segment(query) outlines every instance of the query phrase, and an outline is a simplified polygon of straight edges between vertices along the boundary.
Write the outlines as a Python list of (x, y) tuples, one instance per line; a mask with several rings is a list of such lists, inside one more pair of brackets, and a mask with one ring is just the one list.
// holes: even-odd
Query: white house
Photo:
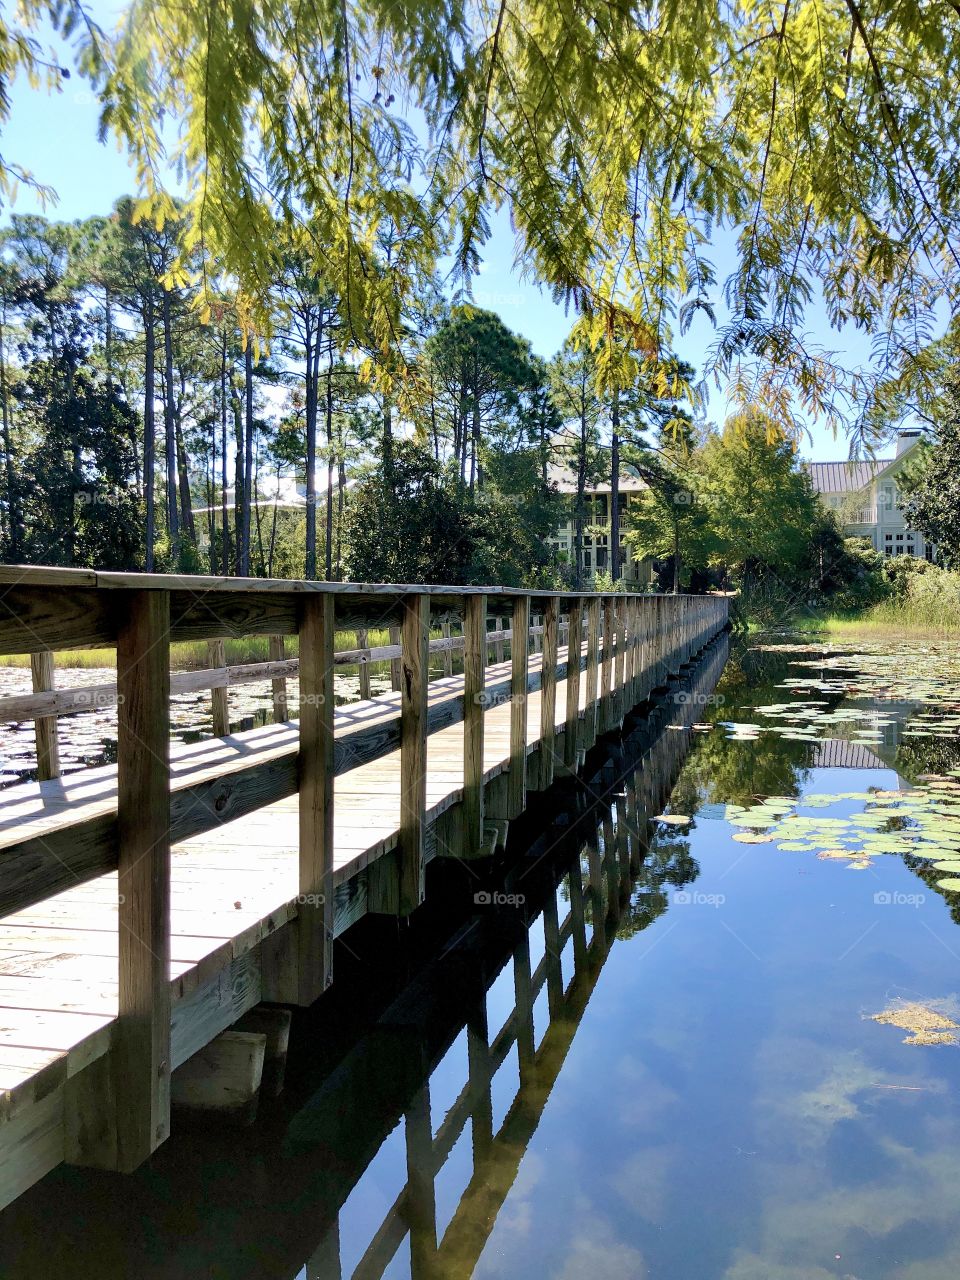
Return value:
[[(610, 572), (610, 523), (612, 490), (609, 478), (599, 483), (586, 485), (584, 528), (581, 557), (581, 572), (586, 583), (592, 582), (597, 572)], [(621, 577), (627, 584), (646, 585), (651, 581), (652, 573), (650, 559), (639, 561), (634, 558), (625, 540), (625, 514), (629, 506), (647, 488), (637, 475), (625, 468), (619, 476), (619, 491), (621, 562)], [(565, 556), (569, 563), (573, 564), (575, 532), (572, 502), (568, 516), (550, 540), (551, 547)], [(566, 466), (550, 464), (548, 471), (548, 483), (563, 495), (572, 496), (577, 492), (576, 473)]]
[(910, 555), (931, 560), (935, 559), (936, 549), (922, 534), (907, 527), (898, 505), (897, 477), (912, 453), (921, 442), (922, 432), (918, 430), (904, 430), (899, 433), (895, 457), (868, 461), (812, 462), (804, 464), (823, 505), (836, 514), (846, 536), (868, 538), (877, 551), (887, 556)]

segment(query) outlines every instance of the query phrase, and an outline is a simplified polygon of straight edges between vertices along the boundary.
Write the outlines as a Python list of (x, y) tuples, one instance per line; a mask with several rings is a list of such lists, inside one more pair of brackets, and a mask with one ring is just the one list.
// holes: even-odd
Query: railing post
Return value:
[[(369, 700), (371, 696), (370, 664), (368, 660), (361, 659), (358, 666), (359, 695), (361, 700)], [(369, 634), (367, 628), (359, 628), (356, 632), (357, 648), (366, 650), (369, 646)]]
[(405, 1206), (410, 1232), (410, 1268), (411, 1280), (427, 1280), (436, 1274), (437, 1232), (434, 1157), (429, 1082), (427, 1081), (413, 1098), (404, 1118), (407, 1171)]
[(503, 635), (502, 637), (503, 627), (502, 617), (498, 615), (494, 621), (494, 634), (495, 638), (494, 645), (495, 660), (497, 664), (503, 664), (505, 653)]
[(615, 691), (613, 720), (615, 726), (622, 723), (627, 711), (625, 687), (626, 671), (626, 655), (628, 638), (627, 615), (627, 603), (625, 595), (620, 594), (615, 602), (617, 645), (615, 659), (614, 682)]
[(587, 951), (581, 855), (579, 849), (575, 860), (569, 871), (568, 880), (573, 943), (574, 965), (574, 974), (580, 977), (587, 962)]
[(530, 615), (530, 600), (528, 596), (519, 596), (514, 599), (512, 615), (511, 661), (512, 665), (511, 686), (510, 761), (507, 782), (507, 818), (515, 818), (526, 808), (526, 780), (528, 712), (529, 625)]
[[(230, 732), (228, 686), (212, 687), (211, 695), (212, 730), (215, 737), (226, 737)], [(207, 641), (208, 662), (211, 668), (218, 669), (226, 668), (225, 642), (222, 638)]]
[(424, 835), (426, 819), (427, 733), (427, 689), (429, 674), (429, 639), (430, 619), (429, 596), (417, 594), (404, 597), (402, 601), (401, 650), (401, 705), (400, 728), (401, 777), (399, 850), (399, 915), (408, 915), (424, 900)]
[(545, 944), (546, 981), (547, 987), (549, 1017), (551, 1021), (560, 1015), (563, 1005), (563, 988), (558, 906), (555, 887), (547, 896), (543, 910), (543, 924)]
[(587, 750), (595, 744), (598, 730), (598, 694), (600, 651), (600, 598), (594, 595), (589, 601), (587, 610), (588, 616), (587, 651), (585, 672), (586, 678), (585, 695), (584, 746)]
[(492, 1095), (491, 1091), (489, 1035), (485, 994), (471, 1009), (467, 1019), (468, 1080), (471, 1093), (471, 1120), (473, 1161), (474, 1169), (489, 1152), (493, 1139)]
[[(451, 648), (445, 648), (442, 653), (442, 659), (443, 671), (445, 676), (451, 676), (453, 672), (453, 654)], [(443, 639), (447, 641), (451, 640), (451, 626), (449, 621), (443, 621), (441, 624), (441, 634)]]
[[(273, 722), (278, 724), (286, 722), (289, 718), (287, 694), (287, 684), (285, 676), (272, 679)], [(270, 635), (269, 640), (269, 656), (271, 661), (283, 661), (285, 657), (285, 644), (283, 635)]]
[[(59, 746), (57, 716), (35, 718), (34, 722), (36, 745), (38, 780), (43, 781), (60, 777)], [(53, 692), (55, 686), (55, 673), (53, 652), (43, 651), (30, 656), (33, 693)]]
[(464, 856), (468, 858), (483, 855), (484, 797), (483, 793), (486, 632), (487, 597), (483, 594), (470, 594), (463, 598), (464, 662), (464, 764), (463, 806)]
[(582, 602), (578, 599), (573, 599), (569, 606), (567, 636), (566, 693), (564, 744), (564, 764), (572, 773), (576, 769), (579, 746), (579, 703), (582, 632)]
[[(391, 688), (395, 692), (399, 692), (401, 685), (401, 679), (400, 658), (390, 659)], [(399, 646), (400, 642), (400, 629), (396, 626), (389, 626), (388, 633), (389, 642), (391, 646)]]
[(535, 1061), (535, 1032), (533, 1014), (533, 997), (529, 934), (525, 931), (514, 953), (514, 975), (516, 1040), (521, 1087), (530, 1082)]
[(116, 1168), (125, 1172), (137, 1168), (168, 1136), (170, 1117), (170, 931), (169, 592), (139, 589), (125, 596), (117, 650), (118, 729), (118, 1017), (111, 1051), (114, 1100), (116, 1108)]
[(639, 640), (639, 605), (636, 597), (631, 595), (628, 599), (628, 628), (629, 636), (627, 658), (627, 693), (628, 709), (632, 711), (637, 704)]
[(612, 689), (615, 622), (615, 603), (612, 595), (606, 595), (603, 602), (603, 641), (601, 679), (601, 697), (599, 721), (599, 731), (604, 734), (610, 727), (612, 719)]
[(545, 791), (551, 784), (554, 776), (556, 712), (556, 688), (558, 641), (558, 624), (559, 602), (555, 596), (548, 598), (545, 606), (541, 670), (541, 699), (539, 771), (538, 788)]
[(297, 921), (298, 951), (298, 1004), (311, 1005), (332, 981), (333, 909), (334, 779), (334, 715), (333, 682), (335, 618), (333, 594), (317, 592), (303, 596), (299, 623), (300, 687), (298, 780), (299, 786), (299, 882), (300, 898)]

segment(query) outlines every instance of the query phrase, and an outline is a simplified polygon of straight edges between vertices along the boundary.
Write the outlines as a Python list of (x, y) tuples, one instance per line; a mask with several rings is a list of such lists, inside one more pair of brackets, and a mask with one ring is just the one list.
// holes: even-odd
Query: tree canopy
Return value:
[[(235, 279), (255, 313), (275, 272), (277, 222), (342, 301), (346, 326), (387, 364), (402, 350), (403, 310), (443, 253), (451, 253), (466, 278), (477, 265), (493, 211), (506, 205), (516, 228), (521, 265), (579, 311), (603, 362), (616, 365), (615, 333), (650, 357), (670, 347), (674, 329), (724, 298), (730, 314), (716, 337), (715, 360), (737, 394), (796, 432), (799, 412), (818, 412), (867, 432), (879, 429), (928, 378), (936, 301), (955, 302), (958, 287), (956, 70), (960, 53), (960, 9), (948, 0), (784, 0), (780, 3), (571, 3), (567, 0), (433, 0), (403, 5), (354, 0), (305, 6), (295, 0), (196, 6), (164, 0), (132, 0), (115, 34), (99, 33), (79, 2), (28, 0), (0, 31), (0, 85), (21, 68), (40, 78), (46, 71), (32, 29), (47, 15), (76, 41), (78, 62), (103, 94), (103, 127), (130, 147), (144, 196), (140, 212), (161, 220), (173, 211), (165, 162), (174, 160), (187, 188), (187, 253), (203, 245), (206, 285)], [(821, 296), (831, 322), (859, 325), (877, 342), (871, 370), (848, 370), (805, 334), (804, 314)], [(719, 274), (708, 248), (719, 227), (737, 239), (732, 268)]]

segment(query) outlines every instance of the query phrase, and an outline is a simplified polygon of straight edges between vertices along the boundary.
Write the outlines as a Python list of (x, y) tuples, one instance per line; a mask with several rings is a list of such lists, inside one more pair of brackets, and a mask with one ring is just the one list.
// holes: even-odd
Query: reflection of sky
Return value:
[[(956, 1275), (960, 1235), (952, 1188), (960, 1171), (955, 1095), (960, 1061), (949, 1049), (905, 1046), (902, 1031), (869, 1020), (892, 999), (934, 1000), (954, 997), (960, 942), (943, 901), (892, 855), (859, 872), (804, 854), (736, 843), (728, 822), (701, 818), (685, 834), (701, 870), (686, 904), (669, 889), (669, 912), (632, 939), (615, 943), (475, 1274), (479, 1277), (668, 1277), (679, 1280), (817, 1280), (822, 1277), (927, 1280)], [(808, 769), (801, 777), (800, 811), (841, 818), (862, 810), (862, 802), (846, 800), (828, 808), (806, 809), (801, 797), (898, 787), (893, 769)], [(754, 743), (726, 743), (724, 750), (750, 753)]]

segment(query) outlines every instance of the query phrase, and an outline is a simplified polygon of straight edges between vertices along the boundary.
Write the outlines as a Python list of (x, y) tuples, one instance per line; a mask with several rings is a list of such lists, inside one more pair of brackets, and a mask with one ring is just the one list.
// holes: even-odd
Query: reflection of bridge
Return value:
[[(401, 1118), (407, 1177), (379, 1224), (372, 1222), (355, 1278), (381, 1277), (407, 1241), (412, 1277), (467, 1276), (473, 1271), (508, 1195), (633, 895), (632, 927), (637, 928), (637, 886), (643, 900), (664, 883), (663, 871), (645, 861), (649, 816), (661, 811), (686, 754), (699, 703), (664, 702), (603, 766), (557, 799), (566, 808), (513, 865), (501, 888), (526, 899), (521, 912), (475, 908), (445, 946), (426, 948), (435, 956), (335, 1064), (314, 1093), (280, 1104), (291, 1109), (283, 1123), (257, 1127), (249, 1140), (214, 1152), (186, 1142), (167, 1144), (144, 1170), (125, 1180), (122, 1199), (102, 1176), (62, 1168), (6, 1211), (0, 1246), (0, 1273), (8, 1280), (37, 1280), (58, 1274), (172, 1280), (200, 1274), (237, 1280), (295, 1280), (338, 1280), (342, 1276), (339, 1213)], [(448, 1226), (437, 1233), (436, 1188), (453, 1148), (470, 1127), (472, 1171)], [(435, 1133), (431, 1110), (431, 1077), (464, 1031), (468, 1066), (462, 1090)], [(498, 1129), (494, 1130), (493, 1078), (515, 1053), (521, 1083)], [(726, 658), (726, 637), (715, 643), (685, 682), (693, 693), (710, 693)], [(498, 1029), (488, 1026), (488, 993), (503, 970), (512, 971), (513, 1007)], [(449, 882), (440, 892), (451, 904), (463, 902), (465, 889), (449, 863), (444, 865)], [(311, 1052), (322, 1053), (336, 1021), (336, 1012), (315, 1027)], [(543, 922), (544, 958), (532, 965), (529, 930)], [(537, 1039), (533, 1006), (544, 992), (548, 1021)], [(345, 977), (342, 1001), (351, 1002)], [(46, 1229), (55, 1213), (58, 1232)]]
[(813, 754), (812, 767), (821, 768), (892, 769), (890, 765), (885, 762), (867, 745), (837, 738), (830, 738), (817, 743), (814, 748)]

